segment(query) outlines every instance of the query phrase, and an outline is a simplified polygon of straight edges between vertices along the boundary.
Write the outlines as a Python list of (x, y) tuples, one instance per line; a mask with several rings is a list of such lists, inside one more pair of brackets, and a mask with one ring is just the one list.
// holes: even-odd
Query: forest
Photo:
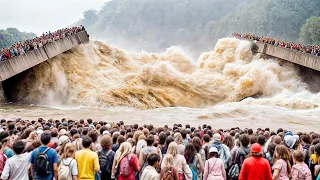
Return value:
[(160, 0), (110, 0), (102, 7), (100, 11), (90, 10), (83, 13), (83, 18), (76, 23), (85, 25), (92, 37), (104, 40), (108, 43), (112, 43), (116, 45), (120, 45), (130, 49), (142, 49), (152, 51), (162, 50), (173, 45), (180, 46), (189, 50), (199, 52), (212, 49), (219, 38), (231, 36), (232, 32), (249, 33), (253, 33), (262, 36), (274, 37), (280, 36), (281, 40), (290, 41), (301, 42), (309, 44), (319, 44), (320, 40), (319, 30), (320, 22), (320, 0), (306, 0), (302, 1), (292, 0), (244, 0), (240, 1), (236, 0)]
[(34, 38), (35, 36), (36, 38), (36, 34), (32, 33), (20, 32), (18, 29), (14, 28), (8, 28), (4, 30), (0, 30), (0, 49), (8, 47), (20, 41), (22, 41)]
[[(132, 50), (162, 51), (171, 46), (179, 46), (184, 48), (188, 52), (199, 54), (204, 51), (211, 50), (219, 38), (226, 37), (230, 37), (233, 32), (246, 33), (252, 33), (262, 36), (274, 37), (279, 36), (281, 40), (299, 42), (307, 44), (320, 44), (320, 0), (306, 0), (302, 1), (292, 0), (241, 0), (160, 0), (108, 0), (99, 11), (93, 10), (88, 10), (83, 13), (83, 18), (72, 25), (84, 25), (93, 39), (98, 39), (110, 44)], [(7, 47), (19, 41), (29, 39), (37, 36), (32, 33), (19, 32), (16, 28), (9, 28), (5, 30), (0, 30), (0, 48)]]

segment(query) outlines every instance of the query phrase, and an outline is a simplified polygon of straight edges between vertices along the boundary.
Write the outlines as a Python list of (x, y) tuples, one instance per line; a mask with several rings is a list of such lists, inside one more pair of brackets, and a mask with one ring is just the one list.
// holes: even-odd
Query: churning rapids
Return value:
[(298, 131), (316, 130), (319, 124), (320, 110), (320, 93), (311, 93), (299, 74), (297, 69), (293, 64), (270, 59), (263, 59), (252, 54), (250, 42), (231, 38), (225, 38), (218, 41), (213, 51), (203, 53), (196, 63), (181, 48), (171, 47), (161, 54), (143, 52), (139, 53), (132, 53), (109, 46), (98, 41), (94, 41), (62, 54), (27, 71), (10, 83), (10, 94), (7, 98), (14, 102), (0, 105), (0, 113), (3, 118), (20, 118), (31, 119), (39, 117), (50, 118), (59, 118), (66, 117), (71, 119), (92, 118), (97, 120), (116, 121), (123, 120), (127, 123), (149, 123), (160, 125), (177, 123), (197, 125), (204, 123), (210, 123), (213, 127), (224, 128), (237, 126), (244, 127), (255, 127), (288, 128)]

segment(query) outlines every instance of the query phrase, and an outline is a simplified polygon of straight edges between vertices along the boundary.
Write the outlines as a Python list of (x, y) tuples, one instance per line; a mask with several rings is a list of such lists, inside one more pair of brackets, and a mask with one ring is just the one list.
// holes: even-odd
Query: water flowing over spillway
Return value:
[[(259, 112), (253, 112), (252, 107), (265, 107), (266, 112), (275, 112), (276, 107), (295, 113), (303, 111), (308, 114), (317, 111), (320, 101), (320, 95), (309, 91), (299, 74), (297, 69), (293, 64), (270, 59), (263, 59), (253, 55), (251, 51), (251, 44), (247, 41), (243, 41), (232, 38), (225, 38), (218, 41), (214, 50), (202, 54), (197, 61), (192, 60), (181, 48), (171, 47), (162, 53), (149, 53), (145, 52), (137, 53), (127, 52), (102, 43), (98, 41), (94, 41), (62, 54), (27, 71), (12, 84), (11, 93), (12, 98), (17, 102), (53, 107), (93, 107), (97, 108), (124, 107), (136, 108), (138, 113), (142, 110), (160, 108), (164, 111), (169, 111), (163, 107), (175, 107), (197, 112), (195, 116), (199, 119), (230, 118), (253, 116), (259, 116)], [(18, 114), (10, 112), (8, 116), (15, 116)], [(147, 110), (145, 114), (158, 110)], [(211, 109), (206, 112), (202, 109)]]

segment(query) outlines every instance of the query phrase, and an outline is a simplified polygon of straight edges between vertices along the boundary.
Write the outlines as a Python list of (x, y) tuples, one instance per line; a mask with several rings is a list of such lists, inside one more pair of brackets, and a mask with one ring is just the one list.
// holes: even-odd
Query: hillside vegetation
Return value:
[(0, 30), (0, 49), (8, 47), (20, 41), (22, 41), (34, 38), (35, 36), (36, 38), (36, 34), (32, 33), (20, 32), (18, 29), (14, 28), (8, 28), (5, 30)]

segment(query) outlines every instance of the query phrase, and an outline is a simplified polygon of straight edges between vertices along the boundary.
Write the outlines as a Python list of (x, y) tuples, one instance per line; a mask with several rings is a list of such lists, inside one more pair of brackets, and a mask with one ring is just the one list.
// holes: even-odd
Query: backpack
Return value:
[(170, 168), (172, 169), (168, 169), (166, 172), (162, 173), (161, 178), (160, 180), (175, 180), (175, 175), (176, 171), (175, 168)]
[(4, 153), (0, 152), (0, 175), (2, 173), (7, 159), (6, 155)]
[(114, 162), (111, 162), (110, 154), (112, 153), (112, 150), (107, 151), (107, 153), (105, 150), (101, 150), (97, 152), (99, 153), (98, 154), (100, 167), (101, 172), (111, 173), (112, 163)]
[(70, 166), (73, 160), (73, 158), (68, 165), (64, 164), (63, 159), (61, 162), (58, 169), (58, 180), (72, 180), (71, 169), (71, 167)]
[(130, 154), (122, 158), (119, 164), (119, 175), (123, 177), (126, 177), (130, 175), (131, 173), (130, 161), (132, 156)]
[(36, 150), (37, 152), (35, 167), (35, 171), (38, 177), (39, 176), (48, 176), (50, 174), (51, 170), (50, 163), (48, 157), (46, 153), (50, 148), (48, 147), (46, 150), (41, 153), (39, 153), (39, 148)]
[(197, 166), (197, 157), (198, 159), (197, 153), (194, 158), (193, 163), (189, 165), (190, 168), (192, 172), (192, 180), (197, 180), (198, 179)]

